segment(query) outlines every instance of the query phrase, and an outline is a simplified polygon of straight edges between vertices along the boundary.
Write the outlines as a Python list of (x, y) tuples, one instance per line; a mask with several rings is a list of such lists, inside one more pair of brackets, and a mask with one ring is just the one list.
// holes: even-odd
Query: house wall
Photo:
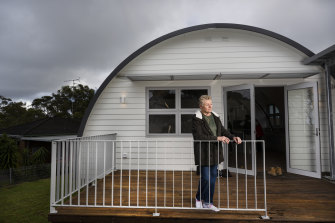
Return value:
[[(83, 136), (117, 133), (117, 140), (157, 140), (162, 148), (158, 153), (158, 158), (161, 154), (160, 167), (172, 167), (178, 169), (188, 169), (193, 168), (193, 145), (180, 141), (192, 140), (192, 136), (180, 137), (146, 137), (146, 104), (145, 91), (146, 87), (187, 87), (194, 86), (205, 87), (209, 86), (215, 110), (221, 116), (222, 122), (224, 117), (223, 110), (222, 87), (246, 84), (255, 84), (255, 86), (282, 86), (304, 82), (313, 81), (319, 81), (319, 107), (321, 134), (321, 157), (322, 171), (327, 171), (329, 167), (328, 160), (328, 147), (326, 105), (323, 75), (317, 75), (306, 78), (288, 78), (290, 73), (301, 74), (320, 72), (319, 67), (309, 66), (304, 66), (301, 62), (306, 56), (295, 48), (270, 37), (248, 31), (228, 29), (202, 30), (181, 35), (167, 40), (156, 45), (140, 55), (127, 65), (106, 87), (95, 104), (87, 121)], [(150, 77), (154, 78), (173, 75), (177, 78), (192, 75), (199, 75), (203, 76), (222, 73), (220, 74), (229, 75), (242, 79), (230, 80), (191, 80), (157, 81), (131, 81), (127, 77)], [(277, 74), (280, 78), (281, 74), (285, 74), (286, 79), (252, 79), (262, 74)], [(122, 157), (122, 153), (128, 153), (131, 146), (134, 158), (137, 156), (134, 145), (117, 150), (117, 157)], [(169, 165), (165, 164), (164, 156), (166, 150), (173, 156)], [(120, 96), (126, 96), (126, 104), (120, 104)], [(128, 165), (130, 158), (122, 159), (122, 165)], [(155, 165), (155, 157), (150, 158), (150, 164)], [(146, 152), (145, 144), (139, 151)], [(121, 166), (121, 159), (117, 159), (117, 163)], [(171, 141), (164, 145), (165, 140)], [(177, 154), (177, 158), (171, 154)], [(131, 160), (136, 163), (136, 159)]]
[[(214, 109), (221, 117), (222, 123), (224, 115), (223, 112), (222, 87), (246, 84), (255, 84), (255, 86), (281, 86), (295, 84), (308, 81), (319, 81), (319, 111), (321, 135), (320, 143), (321, 147), (321, 159), (322, 171), (328, 171), (329, 167), (328, 158), (327, 116), (326, 109), (325, 92), (324, 92), (322, 75), (318, 75), (305, 79), (290, 79), (284, 80), (280, 79), (266, 80), (257, 80), (253, 79), (247, 80), (216, 80), (212, 81), (208, 80), (200, 81), (138, 81), (134, 82), (127, 79), (116, 78), (106, 87), (105, 91), (98, 100), (92, 112), (85, 128), (84, 136), (117, 133), (117, 140), (148, 140), (161, 142), (166, 140), (170, 141), (168, 151), (172, 153), (179, 153), (188, 158), (176, 161), (175, 165), (180, 165), (180, 168), (184, 167), (188, 169), (193, 157), (193, 146), (188, 144), (185, 148), (180, 148), (179, 144), (184, 144), (184, 142), (177, 143), (178, 141), (191, 140), (193, 136), (185, 137), (150, 137), (146, 136), (145, 91), (146, 87), (195, 86), (209, 86), (211, 94), (213, 98)], [(126, 104), (120, 104), (120, 96), (126, 96)], [(133, 146), (133, 157), (137, 157), (136, 150), (136, 142)], [(121, 150), (117, 149), (117, 157), (121, 157)], [(128, 165), (127, 160), (125, 160), (122, 165)], [(122, 153), (127, 153), (129, 149), (126, 148)], [(119, 159), (116, 163), (120, 163)]]
[(169, 39), (152, 47), (130, 62), (119, 74), (123, 76), (153, 76), (157, 77), (167, 75), (175, 75), (180, 76), (184, 75), (207, 74), (222, 74), (238, 76), (237, 74), (244, 74), (240, 78), (246, 79), (246, 75), (255, 75), (273, 73), (303, 73), (318, 72), (319, 68), (315, 66), (305, 66), (300, 62), (307, 56), (292, 46), (268, 36), (250, 31), (231, 29), (208, 29), (188, 33)]

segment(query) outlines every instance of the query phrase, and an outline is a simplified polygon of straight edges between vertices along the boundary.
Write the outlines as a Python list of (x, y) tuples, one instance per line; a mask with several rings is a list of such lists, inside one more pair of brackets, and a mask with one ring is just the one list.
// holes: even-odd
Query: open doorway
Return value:
[[(266, 168), (279, 166), (284, 170), (286, 170), (286, 152), (285, 129), (285, 106), (284, 91), (284, 87), (255, 87), (255, 111), (256, 139), (261, 139), (265, 140), (266, 144)], [(262, 155), (260, 151), (262, 150), (257, 147), (257, 152), (258, 156)]]

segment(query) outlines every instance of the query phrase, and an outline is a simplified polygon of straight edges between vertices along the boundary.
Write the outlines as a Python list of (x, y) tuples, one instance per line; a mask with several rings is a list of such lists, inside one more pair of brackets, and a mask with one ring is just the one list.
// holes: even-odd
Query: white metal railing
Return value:
[[(195, 209), (195, 195), (200, 177), (195, 171), (193, 147), (194, 143), (206, 144), (221, 143), (216, 141), (203, 141), (183, 140), (179, 141), (143, 140), (119, 140), (111, 139), (111, 136), (89, 137), (66, 140), (54, 141), (52, 145), (52, 156), (51, 179), (50, 212), (56, 212), (55, 207), (62, 206), (141, 208), (150, 208), (155, 209), (154, 215), (158, 215), (158, 209), (168, 208), (173, 209)], [(263, 218), (267, 218), (265, 159), (265, 141), (245, 140), (239, 145), (235, 144), (231, 145), (223, 144), (225, 162), (218, 167), (225, 170), (218, 171), (218, 176), (215, 187), (217, 192), (214, 196), (214, 202), (220, 210), (243, 211), (252, 211), (265, 212)], [(221, 177), (219, 173), (228, 175), (230, 170), (232, 177)], [(208, 158), (212, 150), (208, 149)], [(215, 154), (219, 159), (219, 152)]]

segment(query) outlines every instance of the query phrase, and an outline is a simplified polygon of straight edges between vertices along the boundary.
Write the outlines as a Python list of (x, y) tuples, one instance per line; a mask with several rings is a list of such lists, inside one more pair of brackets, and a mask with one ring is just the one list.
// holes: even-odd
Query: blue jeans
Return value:
[(216, 180), (217, 176), (217, 165), (212, 165), (214, 166), (200, 166), (200, 171), (201, 177), (199, 181), (198, 190), (196, 195), (196, 199), (200, 201), (201, 200), (205, 203), (209, 204), (209, 203), (213, 204), (213, 198), (215, 187)]

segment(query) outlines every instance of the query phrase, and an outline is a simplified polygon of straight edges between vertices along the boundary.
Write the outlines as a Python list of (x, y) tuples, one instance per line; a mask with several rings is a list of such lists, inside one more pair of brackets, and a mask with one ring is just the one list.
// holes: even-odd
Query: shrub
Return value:
[(32, 163), (37, 165), (40, 164), (44, 164), (49, 154), (48, 150), (44, 147), (41, 147), (33, 153), (32, 158)]
[(18, 157), (17, 155), (18, 151), (18, 147), (15, 141), (7, 136), (8, 135), (4, 134), (0, 137), (0, 169), (4, 169), (15, 168), (17, 165)]

